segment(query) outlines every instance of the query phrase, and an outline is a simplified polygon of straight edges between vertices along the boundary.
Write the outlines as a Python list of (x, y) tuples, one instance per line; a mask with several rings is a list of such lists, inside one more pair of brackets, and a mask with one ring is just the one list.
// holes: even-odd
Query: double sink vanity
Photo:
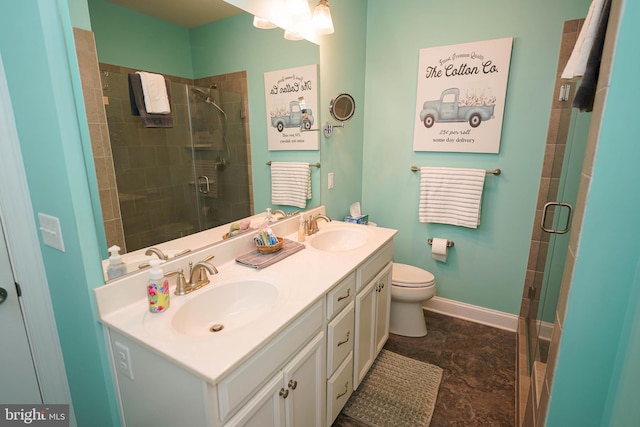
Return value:
[[(175, 277), (169, 278), (172, 292), (169, 309), (162, 313), (150, 313), (147, 306), (146, 289), (148, 269), (127, 275), (95, 290), (100, 320), (105, 327), (124, 424), (128, 426), (158, 425), (163, 426), (326, 426), (331, 424), (369, 369), (388, 337), (392, 258), (395, 230), (333, 221), (319, 223), (319, 231), (306, 239), (304, 249), (264, 269), (258, 270), (234, 262), (236, 257), (255, 249), (252, 232), (208, 246), (202, 240), (200, 249), (167, 261), (163, 268), (165, 273), (181, 268), (188, 272), (189, 265), (215, 255), (211, 262), (220, 273), (209, 276), (211, 283), (184, 296), (174, 296)], [(295, 241), (299, 222), (298, 215), (271, 224), (275, 234)], [(325, 213), (323, 206), (299, 214), (307, 217)]]

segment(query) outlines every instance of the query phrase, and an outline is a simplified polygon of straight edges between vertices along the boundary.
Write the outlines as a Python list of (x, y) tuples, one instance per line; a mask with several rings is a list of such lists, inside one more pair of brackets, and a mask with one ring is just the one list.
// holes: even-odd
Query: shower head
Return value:
[(209, 92), (203, 89), (197, 87), (193, 87), (192, 86), (191, 91), (193, 94), (203, 96), (203, 97), (208, 98), (209, 96)]

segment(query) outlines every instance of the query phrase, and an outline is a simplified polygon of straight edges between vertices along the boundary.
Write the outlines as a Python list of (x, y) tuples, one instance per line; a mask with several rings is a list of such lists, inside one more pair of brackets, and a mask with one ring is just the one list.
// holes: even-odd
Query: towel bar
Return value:
[[(486, 174), (489, 174), (497, 176), (501, 174), (501, 169), (497, 168), (494, 169), (490, 171), (486, 171)], [(420, 170), (421, 169), (416, 166), (411, 166), (411, 171), (416, 172)]]
[[(318, 162), (313, 164), (311, 163), (310, 162), (309, 167), (315, 167), (320, 168), (322, 163)], [(266, 165), (271, 166), (272, 162), (267, 160)]]
[[(309, 167), (312, 168), (319, 168), (320, 166), (320, 162), (316, 163), (309, 163)], [(267, 163), (267, 166), (271, 166), (271, 161), (270, 159)]]
[[(447, 247), (450, 248), (454, 246), (454, 242), (452, 241), (447, 240)], [(428, 238), (427, 241), (428, 244), (431, 245), (433, 244), (433, 240), (432, 238)]]

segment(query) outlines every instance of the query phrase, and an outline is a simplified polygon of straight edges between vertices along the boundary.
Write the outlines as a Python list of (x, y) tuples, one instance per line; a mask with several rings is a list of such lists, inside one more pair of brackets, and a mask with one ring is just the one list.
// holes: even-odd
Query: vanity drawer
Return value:
[(352, 352), (355, 333), (354, 302), (351, 302), (339, 315), (328, 324), (327, 335), (327, 376), (331, 376), (348, 354)]
[(374, 255), (357, 270), (357, 290), (358, 292), (365, 286), (386, 266), (388, 262), (392, 260), (393, 254), (393, 241), (391, 241), (386, 244)]
[(338, 415), (346, 403), (353, 392), (352, 382), (353, 374), (353, 353), (350, 353), (332, 377), (327, 382), (327, 424), (331, 425)]
[(327, 294), (327, 319), (330, 320), (353, 300), (355, 295), (355, 289), (356, 277), (355, 272), (353, 272), (344, 279)]
[(301, 315), (278, 335), (271, 340), (246, 362), (217, 384), (219, 409), (221, 421), (224, 422), (248, 400), (276, 371), (282, 367), (282, 362), (287, 360), (301, 348), (312, 337), (323, 327), (323, 301), (321, 300)]

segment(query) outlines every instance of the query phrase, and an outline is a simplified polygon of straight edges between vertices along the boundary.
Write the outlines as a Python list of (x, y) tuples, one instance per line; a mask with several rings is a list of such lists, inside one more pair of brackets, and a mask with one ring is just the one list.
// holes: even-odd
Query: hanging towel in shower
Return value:
[(300, 208), (306, 208), (306, 201), (312, 198), (311, 191), (310, 166), (309, 163), (295, 162), (271, 162), (271, 169), (272, 193), (272, 204), (277, 205), (293, 206)]
[(600, 19), (602, 13), (605, 0), (592, 0), (586, 17), (569, 59), (565, 67), (561, 76), (564, 79), (571, 79), (583, 76), (586, 70), (588, 58), (595, 40)]
[(481, 169), (473, 169), (434, 167), (421, 167), (421, 171), (419, 206), (419, 221), (454, 225), (472, 228), (477, 228), (480, 223), (480, 215), (482, 195), (486, 171)]
[[(141, 122), (145, 128), (168, 128), (173, 127), (173, 114), (156, 114), (147, 112), (144, 101), (144, 97), (140, 75), (136, 73), (128, 73), (130, 102), (132, 115), (139, 116), (141, 117)], [(165, 86), (169, 104), (171, 104), (171, 93), (170, 88), (171, 84), (170, 80), (165, 79)]]
[(606, 0), (603, 8), (594, 42), (590, 52), (584, 76), (576, 93), (572, 106), (584, 112), (592, 112), (600, 70), (602, 56), (609, 18), (611, 5), (611, 0)]
[(158, 74), (138, 71), (137, 73), (140, 77), (144, 97), (145, 109), (147, 113), (156, 114), (168, 114), (171, 112), (168, 97), (165, 80), (164, 76)]

